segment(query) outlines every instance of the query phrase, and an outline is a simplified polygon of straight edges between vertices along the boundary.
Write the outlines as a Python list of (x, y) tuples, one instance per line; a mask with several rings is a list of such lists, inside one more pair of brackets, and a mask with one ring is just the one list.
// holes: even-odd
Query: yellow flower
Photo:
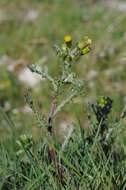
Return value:
[(87, 47), (83, 48), (81, 51), (81, 55), (85, 55), (85, 54), (89, 53), (91, 48)]
[(98, 104), (102, 109), (107, 103), (107, 99), (106, 101), (105, 97), (100, 97), (99, 102), (98, 100)]
[(64, 41), (67, 46), (70, 47), (71, 47), (72, 43), (72, 36), (70, 35), (65, 35), (64, 37)]

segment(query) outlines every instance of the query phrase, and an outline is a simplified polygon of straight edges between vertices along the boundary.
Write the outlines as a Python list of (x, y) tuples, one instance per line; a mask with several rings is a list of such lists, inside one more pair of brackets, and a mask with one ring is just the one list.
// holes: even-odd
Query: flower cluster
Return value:
[(99, 123), (101, 120), (105, 120), (110, 112), (111, 112), (112, 104), (113, 101), (112, 100), (110, 97), (101, 96), (98, 100), (96, 104), (95, 105), (93, 104), (92, 106), (95, 113), (96, 117)]
[(64, 42), (61, 47), (60, 47), (56, 45), (55, 46), (57, 53), (63, 60), (66, 63), (70, 63), (74, 61), (75, 60), (79, 59), (81, 56), (86, 54), (90, 52), (91, 48), (92, 40), (86, 36), (82, 40), (75, 43), (74, 42), (71, 35), (65, 35), (64, 38)]

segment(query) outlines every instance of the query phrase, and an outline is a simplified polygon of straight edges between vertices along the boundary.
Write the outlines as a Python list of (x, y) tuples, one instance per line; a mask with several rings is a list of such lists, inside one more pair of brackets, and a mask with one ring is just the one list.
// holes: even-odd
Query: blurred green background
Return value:
[[(93, 45), (91, 53), (83, 57), (76, 67), (76, 71), (87, 83), (87, 87), (83, 106), (80, 101), (76, 101), (73, 105), (67, 107), (58, 119), (67, 120), (71, 119), (77, 112), (85, 118), (85, 114), (86, 108), (84, 108), (88, 101), (94, 100), (97, 96), (104, 95), (111, 96), (114, 101), (114, 107), (113, 109), (116, 114), (120, 113), (126, 101), (126, 1), (116, 0), (103, 1), (93, 0), (39, 0), (0, 0), (0, 105), (2, 108), (0, 112), (0, 137), (2, 141), (10, 137), (10, 131), (18, 134), (26, 132), (30, 132), (37, 136), (38, 132), (34, 125), (36, 125), (31, 111), (25, 102), (24, 93), (30, 88), (34, 97), (39, 104), (40, 109), (42, 107), (47, 115), (51, 100), (51, 90), (49, 86), (37, 76), (33, 74), (27, 69), (27, 65), (34, 63), (41, 59), (43, 63), (48, 66), (51, 75), (57, 75), (59, 70), (59, 61), (53, 49), (54, 43), (61, 44), (63, 41), (64, 34), (71, 34), (75, 42), (84, 36), (88, 36), (93, 40)], [(7, 120), (11, 117), (11, 123)], [(11, 126), (15, 127), (12, 131)], [(5, 112), (7, 113), (8, 117), (6, 117)]]

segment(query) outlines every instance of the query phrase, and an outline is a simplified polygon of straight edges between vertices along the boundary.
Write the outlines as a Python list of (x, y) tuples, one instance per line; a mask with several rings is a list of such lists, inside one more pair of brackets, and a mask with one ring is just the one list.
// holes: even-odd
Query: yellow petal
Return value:
[(64, 37), (64, 41), (65, 43), (69, 43), (72, 42), (72, 36), (70, 35), (65, 35)]

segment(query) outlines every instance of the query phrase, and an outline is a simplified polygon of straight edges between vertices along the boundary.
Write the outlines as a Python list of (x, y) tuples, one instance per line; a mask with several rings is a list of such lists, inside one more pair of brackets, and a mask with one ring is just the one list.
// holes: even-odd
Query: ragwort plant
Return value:
[[(54, 46), (57, 54), (60, 59), (60, 65), (61, 71), (59, 76), (53, 77), (50, 75), (46, 67), (41, 67), (35, 64), (28, 66), (32, 73), (36, 73), (52, 84), (52, 102), (50, 108), (49, 115), (39, 112), (36, 103), (28, 91), (25, 96), (27, 102), (31, 108), (35, 116), (38, 125), (43, 134), (41, 138), (38, 142), (35, 142), (32, 136), (28, 135), (21, 135), (17, 142), (18, 148), (16, 155), (16, 170), (12, 169), (9, 175), (3, 179), (1, 189), (41, 189), (50, 190), (54, 189), (73, 190), (75, 189), (82, 190), (90, 189), (95, 190), (101, 189), (105, 190), (112, 189), (126, 189), (126, 179), (125, 174), (126, 170), (125, 165), (125, 155), (123, 145), (117, 146), (116, 137), (118, 133), (118, 129), (123, 127), (123, 120), (126, 114), (126, 110), (124, 109), (120, 117), (117, 118), (110, 121), (109, 116), (111, 113), (113, 102), (110, 97), (101, 96), (96, 103), (89, 103), (90, 117), (89, 116), (90, 125), (90, 129), (88, 134), (83, 127), (80, 121), (69, 124), (67, 136), (62, 143), (57, 140), (54, 131), (54, 120), (59, 112), (62, 112), (63, 108), (69, 104), (74, 98), (83, 96), (85, 92), (85, 84), (84, 80), (79, 78), (77, 74), (72, 69), (73, 67), (82, 56), (90, 52), (92, 41), (87, 37), (78, 42), (74, 42), (70, 35), (66, 35), (64, 38), (64, 42), (61, 47), (57, 45)], [(92, 117), (94, 113), (95, 119)]]

